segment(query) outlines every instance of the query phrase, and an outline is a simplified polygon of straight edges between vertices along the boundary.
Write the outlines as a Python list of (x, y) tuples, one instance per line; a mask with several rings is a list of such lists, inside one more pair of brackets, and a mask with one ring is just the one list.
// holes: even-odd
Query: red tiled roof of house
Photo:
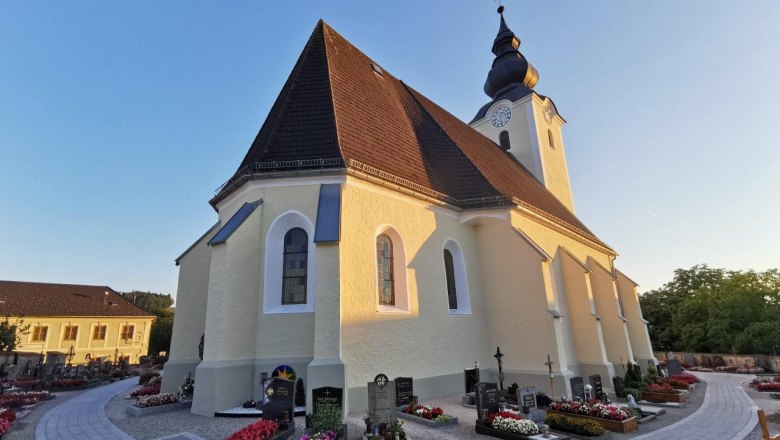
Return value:
[(7, 281), (0, 280), (0, 315), (17, 317), (32, 316), (82, 316), (125, 317), (129, 316), (150, 317), (154, 316), (129, 301), (108, 286), (101, 286), (39, 283), (31, 282)]
[(372, 172), (381, 178), (392, 178), (399, 184), (440, 196), (447, 202), (463, 208), (520, 204), (606, 247), (589, 229), (512, 156), (483, 135), (414, 90), (379, 66), (321, 20), (315, 29), (256, 138), (234, 176), (223, 186), (211, 202), (214, 206), (247, 179), (258, 178), (269, 172), (312, 169), (351, 168)]

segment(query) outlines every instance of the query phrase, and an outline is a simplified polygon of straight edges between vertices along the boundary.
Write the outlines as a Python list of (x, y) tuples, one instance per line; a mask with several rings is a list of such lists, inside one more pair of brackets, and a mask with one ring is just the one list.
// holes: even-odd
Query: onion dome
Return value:
[(494, 99), (513, 88), (520, 87), (531, 89), (538, 83), (539, 75), (536, 70), (519, 51), (520, 41), (508, 27), (503, 16), (504, 6), (499, 6), (498, 11), (501, 17), (499, 30), (493, 44), (492, 51), (496, 55), (484, 86), (484, 90), (487, 95)]

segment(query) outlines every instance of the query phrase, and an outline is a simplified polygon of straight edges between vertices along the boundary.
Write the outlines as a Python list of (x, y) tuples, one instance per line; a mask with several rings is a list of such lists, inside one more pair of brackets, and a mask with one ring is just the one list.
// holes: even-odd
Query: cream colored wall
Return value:
[(622, 300), (625, 315), (627, 322), (628, 332), (634, 357), (637, 362), (650, 360), (654, 360), (654, 356), (646, 323), (643, 317), (635, 284), (621, 272), (617, 270), (617, 284), (618, 292)]
[(627, 362), (633, 362), (633, 356), (629, 340), (628, 330), (621, 314), (617, 298), (616, 286), (612, 274), (589, 258), (588, 267), (592, 269), (591, 279), (593, 294), (597, 313), (601, 318), (601, 325), (604, 332), (604, 341), (608, 360), (616, 365), (623, 365)]
[[(24, 325), (31, 324), (30, 333), (22, 336), (22, 340), (18, 347), (18, 351), (27, 352), (46, 352), (53, 351), (67, 353), (72, 345), (76, 354), (72, 358), (72, 364), (79, 364), (89, 362), (85, 357), (88, 352), (93, 360), (99, 357), (110, 357), (113, 361), (117, 348), (119, 356), (130, 356), (130, 363), (138, 363), (139, 357), (147, 354), (152, 317), (23, 317)], [(32, 329), (37, 326), (47, 326), (48, 330), (46, 340), (42, 342), (33, 342)], [(74, 325), (78, 326), (76, 341), (63, 341), (65, 326)], [(125, 341), (120, 338), (122, 325), (135, 325), (133, 340)], [(107, 325), (105, 340), (92, 340), (93, 328), (98, 325)], [(11, 321), (16, 320), (12, 316)]]
[[(552, 102), (548, 103), (534, 94), (532, 110), (534, 115), (533, 119), (535, 123), (535, 133), (539, 147), (545, 178), (544, 182), (547, 189), (571, 211), (575, 212), (562, 135), (563, 119), (556, 115), (548, 122), (544, 114), (546, 104), (551, 106)], [(548, 129), (552, 132), (556, 148), (551, 148), (549, 144)]]
[(211, 248), (206, 244), (220, 228), (216, 227), (199, 241), (188, 253), (183, 256), (179, 262), (179, 279), (176, 299), (173, 329), (169, 361), (178, 362), (200, 362), (198, 347), (201, 337), (205, 332), (207, 300), (211, 259)]
[[(485, 308), (481, 295), (482, 289), (475, 229), (460, 224), (457, 212), (432, 207), (423, 202), (349, 176), (342, 190), (342, 213), (340, 255), (342, 357), (347, 367), (347, 387), (363, 387), (381, 371), (391, 377), (402, 375), (419, 378), (459, 373), (477, 360), (486, 365), (491, 361), (490, 345), (486, 344), (488, 333), (485, 324)], [(382, 225), (392, 226), (402, 238), (406, 256), (409, 302), (409, 313), (377, 313), (376, 259), (375, 238)], [(443, 244), (449, 238), (455, 239), (463, 251), (470, 289), (472, 315), (449, 315), (443, 259)]]

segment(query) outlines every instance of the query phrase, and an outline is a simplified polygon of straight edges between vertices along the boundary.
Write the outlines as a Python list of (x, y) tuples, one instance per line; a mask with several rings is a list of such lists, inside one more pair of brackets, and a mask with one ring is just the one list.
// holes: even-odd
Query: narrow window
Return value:
[(555, 149), (555, 147), (554, 138), (552, 133), (551, 130), (548, 129), (547, 131), (548, 135), (548, 139), (549, 145), (551, 148)]
[(46, 340), (48, 328), (47, 326), (38, 326), (34, 327), (33, 332), (32, 341), (37, 342), (42, 342)]
[(284, 238), (283, 265), (282, 294), (282, 305), (297, 304), (306, 304), (308, 241), (308, 235), (302, 228), (293, 228), (288, 231)]
[(94, 328), (93, 335), (93, 340), (105, 340), (106, 334), (106, 326), (104, 325), (99, 325)]
[(134, 325), (123, 325), (121, 333), (121, 339), (126, 340), (130, 340), (133, 338), (134, 330)]
[(77, 339), (77, 335), (78, 327), (76, 326), (66, 326), (64, 330), (64, 335), (63, 340), (71, 341), (75, 341)]
[(510, 140), (509, 135), (507, 131), (501, 131), (499, 135), (499, 139), (501, 148), (507, 152), (510, 148)]
[(393, 249), (391, 240), (387, 235), (382, 234), (377, 237), (376, 243), (377, 251), (378, 283), (379, 299), (379, 304), (395, 306), (394, 278), (393, 269)]
[(457, 310), (458, 308), (456, 285), (454, 266), (454, 262), (452, 254), (449, 250), (445, 249), (443, 250), (445, 267), (447, 290), (450, 310)]

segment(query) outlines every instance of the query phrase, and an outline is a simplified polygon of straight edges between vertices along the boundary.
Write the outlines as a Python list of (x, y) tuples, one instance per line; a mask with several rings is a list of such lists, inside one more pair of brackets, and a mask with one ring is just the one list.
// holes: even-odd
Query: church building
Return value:
[(196, 378), (192, 413), (210, 416), (261, 396), (260, 378), (282, 365), (291, 367), (305, 381), (309, 402), (313, 387), (344, 387), (346, 412), (367, 409), (367, 384), (378, 375), (414, 377), (414, 391), (421, 398), (464, 392), (464, 370), (479, 361), (483, 380), (497, 380), (496, 347), (501, 347), (506, 384), (532, 385), (550, 394), (549, 355), (557, 395), (571, 396), (570, 378), (600, 374), (607, 391), (621, 364), (655, 362), (634, 282), (615, 267), (616, 251), (591, 232), (575, 214), (562, 133), (564, 121), (551, 99), (534, 91), (540, 75), (519, 51), (520, 42), (502, 18), (492, 48), (495, 57), (483, 88), (490, 99), (467, 125), (357, 49), (322, 20), (318, 23), (237, 171), (210, 200), (219, 220), (178, 259), (179, 281), (170, 358), (166, 365), (163, 392), (176, 390), (189, 372)]

